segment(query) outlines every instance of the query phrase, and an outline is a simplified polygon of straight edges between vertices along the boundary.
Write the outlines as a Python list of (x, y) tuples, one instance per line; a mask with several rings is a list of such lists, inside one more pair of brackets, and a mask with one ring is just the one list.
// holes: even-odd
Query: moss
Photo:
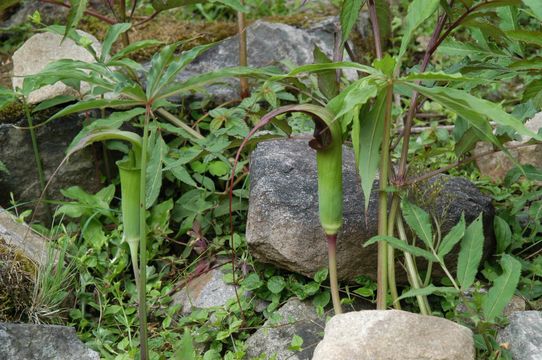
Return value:
[(0, 124), (11, 123), (15, 123), (19, 120), (24, 117), (24, 111), (22, 103), (17, 101), (1, 109), (0, 110)]
[(0, 237), (0, 322), (15, 322), (26, 321), (28, 310), (31, 306), (36, 274), (37, 270), (36, 265), (19, 250), (9, 245)]

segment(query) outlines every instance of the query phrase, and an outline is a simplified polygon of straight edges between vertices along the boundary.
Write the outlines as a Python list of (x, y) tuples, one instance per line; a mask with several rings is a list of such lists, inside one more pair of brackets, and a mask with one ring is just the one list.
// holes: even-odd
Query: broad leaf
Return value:
[(408, 244), (407, 242), (391, 236), (375, 236), (363, 244), (364, 248), (365, 247), (378, 242), (379, 241), (384, 241), (391, 245), (391, 246), (395, 248), (411, 254), (414, 256), (419, 256), (424, 258), (429, 261), (437, 262), (438, 260), (432, 253), (424, 249), (419, 248)]
[(339, 93), (336, 97), (329, 101), (328, 106), (329, 109), (336, 114), (336, 118), (339, 118), (344, 115), (357, 108), (376, 96), (379, 90), (384, 83), (375, 84), (373, 76), (367, 76), (350, 84), (350, 85)]
[(437, 253), (439, 258), (443, 259), (463, 237), (465, 233), (465, 228), (466, 224), (465, 223), (464, 214), (462, 214), (460, 220), (449, 232), (444, 238), (441, 243), (438, 249)]
[(117, 40), (120, 35), (130, 29), (131, 25), (130, 23), (118, 23), (110, 26), (105, 36), (102, 46), (102, 52), (100, 57), (100, 61), (104, 62), (109, 57), (112, 46)]
[(433, 248), (432, 223), (430, 216), (427, 212), (415, 205), (403, 199), (402, 204), (402, 209), (403, 215), (406, 221), (409, 226), (414, 232), (423, 242), (428, 248)]
[(359, 127), (358, 138), (354, 140), (355, 132), (352, 132), (352, 140), (358, 154), (357, 158), (357, 166), (361, 179), (361, 184), (364, 196), (364, 202), (365, 210), (367, 211), (374, 181), (376, 177), (380, 160), (380, 149), (383, 137), (385, 109), (385, 103), (387, 90), (385, 89), (380, 91), (374, 103), (370, 109), (368, 104), (363, 107), (358, 117), (354, 118), (355, 123), (354, 126)]
[(344, 0), (342, 6), (341, 5), (340, 21), (342, 33), (342, 37), (341, 39), (343, 44), (347, 41), (353, 28), (358, 20), (361, 8), (366, 0)]
[(408, 46), (412, 37), (414, 30), (420, 27), (421, 24), (428, 18), (438, 9), (439, 5), (439, 0), (414, 0), (410, 2), (410, 3), (405, 21), (405, 30), (404, 34), (402, 38), (401, 45), (398, 57), (399, 62), (405, 53)]
[(197, 187), (196, 182), (192, 178), (189, 173), (184, 166), (177, 161), (168, 157), (164, 157), (164, 163), (165, 167), (162, 171), (170, 171), (175, 178), (193, 187)]
[(521, 272), (521, 263), (510, 255), (506, 254), (501, 257), (500, 263), (503, 270), (502, 274), (494, 280), (493, 285), (485, 296), (482, 305), (483, 313), (486, 321), (494, 321), (502, 312), (514, 294), (520, 278)]
[(495, 216), (494, 221), (494, 227), (495, 235), (497, 246), (496, 253), (499, 254), (503, 253), (512, 243), (512, 235), (511, 230), (509, 224), (505, 220), (498, 216)]
[(461, 249), (458, 256), (457, 273), (457, 278), (462, 290), (467, 290), (473, 283), (482, 257), (484, 241), (483, 225), (482, 220), (482, 214), (467, 227), (461, 245)]
[(399, 297), (396, 301), (399, 301), (406, 298), (417, 296), (426, 296), (434, 294), (440, 295), (451, 294), (456, 294), (459, 292), (453, 287), (437, 287), (431, 284), (428, 286), (423, 288), (417, 289), (411, 289), (403, 293)]

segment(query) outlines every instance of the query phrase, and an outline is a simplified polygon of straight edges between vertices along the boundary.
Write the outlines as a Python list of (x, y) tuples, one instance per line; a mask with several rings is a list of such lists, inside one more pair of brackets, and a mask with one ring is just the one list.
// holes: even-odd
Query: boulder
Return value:
[[(10, 192), (18, 203), (19, 210), (27, 208), (34, 209), (35, 202), (41, 194), (33, 149), (29, 130), (19, 129), (12, 125), (24, 127), (28, 125), (23, 115), (14, 113), (13, 115), (7, 114), (6, 123), (0, 123), (0, 158), (10, 173), (0, 172), (0, 204), (6, 207), (10, 205)], [(84, 116), (71, 115), (54, 121), (36, 129), (37, 141), (46, 179), (49, 179), (66, 155), (66, 149), (74, 137), (78, 134), (82, 127)], [(77, 184), (89, 192), (95, 192), (101, 187), (98, 170), (99, 164), (91, 146), (76, 153), (61, 167), (49, 186), (47, 199), (63, 200), (60, 190)], [(36, 122), (41, 119), (39, 114), (34, 114)], [(43, 207), (37, 215), (43, 215)], [(50, 114), (43, 117), (48, 118)]]
[(511, 351), (514, 360), (538, 360), (542, 359), (542, 312), (538, 311), (521, 311), (512, 313), (509, 317), (509, 323), (507, 327), (499, 333), (498, 338), (499, 342), (508, 344), (507, 348)]
[[(281, 268), (311, 277), (320, 269), (328, 266), (326, 241), (319, 222), (318, 207), (316, 156), (315, 151), (309, 147), (306, 140), (283, 139), (260, 143), (252, 154), (250, 162), (250, 177), (251, 181), (246, 236), (250, 252), (258, 261), (273, 264)], [(339, 235), (337, 251), (338, 275), (341, 280), (354, 280), (357, 275), (366, 275), (376, 279), (377, 246), (362, 247), (363, 243), (377, 234), (377, 190), (372, 193), (367, 214), (364, 210), (364, 200), (352, 150), (344, 146), (343, 164), (344, 214), (344, 225)], [(414, 192), (423, 201), (417, 203), (436, 216), (444, 233), (450, 230), (464, 212), (467, 220), (472, 222), (482, 211), (484, 215), (485, 243), (485, 254), (490, 251), (494, 243), (493, 228), (492, 224), (494, 211), (490, 198), (481, 194), (475, 186), (466, 179), (446, 176), (441, 176), (422, 185)], [(397, 273), (398, 281), (406, 281), (406, 274), (402, 270)], [(454, 255), (446, 259), (450, 269), (454, 269)]]
[(374, 310), (347, 313), (335, 316), (326, 324), (324, 338), (318, 345), (314, 352), (313, 360), (410, 360), (475, 360), (474, 344), (471, 330), (446, 319), (430, 316), (424, 316), (403, 311), (393, 310), (378, 311)]
[[(501, 151), (489, 155), (477, 158), (476, 163), (482, 175), (486, 176), (497, 182), (501, 182), (509, 171), (515, 166), (509, 156)], [(520, 165), (533, 165), (534, 167), (542, 169), (542, 158), (540, 155), (542, 151), (542, 144), (536, 144), (517, 148), (517, 146), (525, 143), (531, 139), (524, 135), (520, 141), (510, 141), (504, 145), (510, 148), (509, 152), (517, 161)], [(542, 112), (536, 115), (525, 123), (526, 127), (536, 133), (542, 128)], [(493, 145), (482, 142), (478, 142), (474, 150), (474, 156), (490, 152), (493, 150)]]
[(0, 358), (12, 360), (71, 360), (75, 359), (82, 360), (100, 360), (99, 354), (85, 346), (77, 337), (74, 329), (70, 327), (51, 325), (20, 324), (0, 323)]
[[(44, 69), (49, 63), (62, 59), (70, 59), (88, 62), (93, 62), (94, 58), (87, 50), (79, 46), (71, 39), (67, 38), (62, 41), (63, 36), (47, 32), (35, 34), (27, 40), (13, 55), (13, 78), (12, 80), (14, 88), (22, 88), (23, 84), (24, 76), (32, 75), (37, 73)], [(61, 82), (55, 84), (46, 86), (34, 91), (29, 94), (27, 101), (31, 104), (35, 104), (60, 95), (78, 95), (77, 91)], [(98, 55), (101, 53), (101, 45), (95, 37), (82, 31), (78, 31), (79, 35), (83, 36), (92, 41), (92, 46)], [(88, 84), (82, 83), (80, 91), (84, 93), (89, 90)]]
[(223, 280), (224, 275), (220, 269), (213, 269), (195, 278), (191, 279), (185, 287), (178, 292), (172, 295), (172, 305), (181, 304), (181, 314), (186, 315), (196, 308), (202, 309), (223, 306), (231, 299), (235, 299), (235, 286), (228, 284)]
[[(325, 323), (325, 318), (317, 315), (314, 307), (308, 302), (303, 302), (296, 298), (291, 298), (279, 309), (273, 314), (273, 318), (265, 322), (263, 326), (259, 329), (246, 341), (247, 351), (247, 358), (252, 359), (301, 360), (310, 360), (316, 345), (322, 338), (322, 334)], [(300, 336), (303, 340), (300, 351), (292, 350), (289, 349), (294, 335)]]

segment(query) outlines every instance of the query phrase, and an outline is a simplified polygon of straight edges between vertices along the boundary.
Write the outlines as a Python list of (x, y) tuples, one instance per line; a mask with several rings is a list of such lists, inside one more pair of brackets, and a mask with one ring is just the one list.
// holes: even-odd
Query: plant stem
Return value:
[(326, 234), (326, 236), (328, 247), (329, 271), (330, 283), (332, 300), (335, 314), (341, 314), (342, 310), (339, 293), (337, 272), (336, 255), (336, 250), (337, 234), (330, 235)]
[(140, 198), (139, 210), (140, 222), (140, 263), (139, 300), (139, 312), (140, 334), (140, 352), (141, 360), (145, 360), (149, 359), (147, 328), (146, 290), (146, 276), (147, 254), (147, 249), (146, 216), (146, 176), (147, 158), (148, 136), (148, 130), (150, 113), (149, 108), (145, 115), (142, 144), (141, 165)]
[[(41, 194), (46, 196), (46, 184), (45, 177), (42, 160), (41, 158), (35, 130), (33, 126), (33, 120), (29, 108), (28, 104), (24, 98), (22, 100), (25, 116), (28, 123), (31, 140), (36, 164), (38, 178), (40, 189)], [(48, 204), (44, 204), (44, 209), (48, 220), (52, 219), (51, 211)]]
[(158, 113), (173, 124), (179, 127), (191, 135), (196, 139), (200, 139), (198, 140), (204, 139), (204, 136), (199, 133), (186, 124), (182, 121), (176, 117), (164, 108), (159, 108), (157, 111)]
[[(420, 289), (421, 287), (419, 275), (416, 268), (414, 259), (412, 255), (408, 252), (404, 252), (405, 261), (406, 265), (407, 273), (409, 277), (412, 288), (416, 289)], [(429, 315), (431, 312), (426, 296), (417, 295), (416, 297), (420, 310), (423, 315)], [(407, 238), (406, 233), (403, 222), (401, 216), (397, 216), (396, 220), (397, 224), (398, 233), (401, 240), (407, 242)]]
[[(393, 96), (393, 85), (390, 83), (387, 90), (386, 99), (383, 135), (381, 150), (380, 175), (379, 180), (379, 196), (378, 219), (378, 235), (382, 236), (386, 236), (388, 232), (388, 198), (387, 189), (389, 180), (390, 146), (391, 113)], [(377, 309), (382, 310), (386, 309), (386, 301), (388, 286), (388, 276), (387, 272), (388, 268), (388, 244), (381, 240), (378, 244), (378, 263), (377, 276), (378, 280), (377, 293)]]
[[(119, 20), (124, 23), (126, 22), (126, 4), (125, 0), (118, 0), (120, 14), (119, 15), (120, 19)], [(128, 32), (124, 32), (122, 35), (122, 40), (124, 47), (128, 46), (130, 43)]]
[[(248, 64), (247, 57), (248, 59), (247, 46), (247, 40), (246, 31), (245, 16), (243, 12), (237, 12), (238, 23), (239, 45), (239, 66), (246, 67)], [(245, 98), (250, 95), (249, 90), (248, 79), (245, 77), (240, 77), (240, 97)], [(244, 0), (240, 0), (240, 4), (244, 6)]]

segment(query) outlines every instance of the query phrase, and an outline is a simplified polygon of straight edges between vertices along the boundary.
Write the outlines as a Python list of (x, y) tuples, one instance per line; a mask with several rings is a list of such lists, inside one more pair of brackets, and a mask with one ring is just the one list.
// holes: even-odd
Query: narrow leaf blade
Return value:
[(486, 321), (494, 321), (502, 312), (514, 294), (515, 290), (520, 278), (521, 272), (521, 263), (510, 255), (506, 254), (501, 258), (500, 262), (503, 272), (500, 276), (495, 279), (493, 286), (488, 292), (484, 299), (482, 306), (483, 313)]
[(461, 244), (461, 249), (458, 256), (457, 273), (457, 278), (462, 290), (467, 290), (473, 283), (482, 257), (484, 240), (482, 214), (472, 222), (467, 228)]

